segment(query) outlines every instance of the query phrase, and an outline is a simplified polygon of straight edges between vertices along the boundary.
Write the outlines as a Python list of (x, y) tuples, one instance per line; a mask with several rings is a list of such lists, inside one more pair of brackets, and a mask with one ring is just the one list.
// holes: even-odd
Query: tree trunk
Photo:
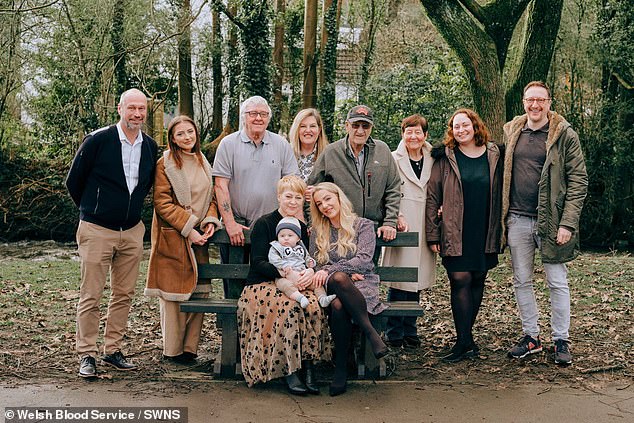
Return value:
[(125, 13), (126, 1), (123, 0), (114, 2), (111, 36), (111, 41), (113, 50), (114, 72), (114, 87), (113, 91), (115, 96), (125, 91), (128, 87), (128, 79), (126, 65), (126, 47), (124, 39)]
[(521, 56), (522, 60), (518, 67), (517, 72), (512, 84), (507, 87), (506, 98), (507, 110), (506, 114), (507, 120), (524, 113), (522, 102), (523, 89), (530, 81), (537, 80), (546, 81), (553, 55), (556, 37), (559, 29), (563, 4), (563, 0), (535, 0), (529, 5), (525, 27), (523, 31), (524, 37), (521, 47)]
[(190, 0), (182, 0), (180, 4), (179, 17), (179, 29), (181, 33), (178, 38), (178, 92), (179, 114), (186, 115), (192, 118), (194, 117), (193, 94), (191, 55), (191, 30), (190, 32), (191, 17)]
[(240, 32), (240, 39), (243, 50), (242, 63), (241, 84), (244, 95), (248, 97), (256, 95), (261, 96), (269, 101), (271, 100), (271, 52), (269, 28), (270, 21), (268, 0), (242, 0), (242, 20), (243, 27)]
[[(484, 120), (492, 133), (493, 139), (499, 142), (502, 138), (502, 126), (513, 114), (512, 102), (518, 102), (517, 89), (521, 90), (526, 82), (534, 79), (545, 78), (550, 64), (561, 11), (561, 1), (531, 0), (535, 3), (529, 11), (528, 23), (524, 30), (524, 45), (517, 63), (523, 64), (522, 70), (505, 69), (509, 43), (514, 29), (530, 0), (495, 0), (482, 6), (475, 0), (420, 0), (432, 22), (458, 56), (468, 76), (476, 110)], [(503, 82), (503, 73), (508, 81), (511, 93), (507, 96)], [(544, 30), (545, 20), (547, 25), (554, 28)]]
[(322, 57), (320, 69), (320, 100), (319, 104), (325, 131), (328, 138), (332, 140), (333, 138), (336, 89), (337, 48), (339, 29), (339, 20), (341, 8), (341, 0), (324, 0), (323, 9), (322, 35), (321, 42), (321, 53)]
[(219, 11), (212, 9), (212, 55), (211, 59), (212, 65), (212, 99), (213, 103), (212, 112), (212, 132), (215, 136), (221, 132), (223, 128), (223, 80), (221, 63), (222, 61), (222, 37)]
[(303, 58), (304, 72), (303, 95), (303, 108), (316, 107), (317, 66), (316, 47), (317, 23), (317, 8), (318, 4), (317, 0), (305, 0), (304, 29), (304, 54)]
[[(238, 28), (234, 25), (230, 25), (229, 32), (229, 40), (227, 48), (227, 55), (229, 59), (228, 72), (228, 99), (227, 126), (233, 131), (237, 130), (239, 126), (239, 107), (240, 103), (239, 92), (239, 80), (241, 72), (240, 57), (238, 42)], [(239, 0), (229, 0), (227, 8), (230, 13), (235, 16), (237, 12), (237, 5)]]
[(369, 7), (368, 25), (366, 35), (367, 36), (363, 61), (361, 65), (358, 91), (359, 103), (365, 103), (366, 92), (366, 88), (369, 77), (370, 69), (373, 60), (375, 47), (375, 38), (381, 15), (376, 4), (376, 0), (370, 0), (368, 8)]
[(274, 117), (270, 123), (272, 131), (277, 132), (281, 122), (282, 106), (283, 102), (282, 95), (282, 88), (284, 77), (284, 34), (285, 30), (284, 23), (284, 18), (286, 7), (286, 0), (276, 0), (276, 11), (273, 59), (275, 70), (273, 82), (273, 101), (271, 105)]

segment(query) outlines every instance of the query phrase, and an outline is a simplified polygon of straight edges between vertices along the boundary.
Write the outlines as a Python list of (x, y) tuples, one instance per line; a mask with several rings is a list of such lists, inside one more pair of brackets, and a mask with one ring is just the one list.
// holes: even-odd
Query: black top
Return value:
[[(247, 285), (251, 285), (263, 282), (272, 281), (281, 276), (278, 271), (273, 265), (268, 262), (268, 254), (270, 247), (270, 242), (277, 240), (276, 227), (283, 216), (276, 209), (275, 211), (261, 217), (255, 222), (251, 235), (251, 244), (250, 267), (247, 279)], [(309, 245), (309, 239), (306, 225), (300, 221), (302, 236), (301, 238), (305, 245)]]
[(416, 161), (412, 160), (411, 158), (409, 159), (410, 163), (411, 166), (418, 179), (420, 179), (424, 162), (424, 158), (423, 156), (420, 160)]
[(490, 184), (489, 165), (486, 150), (481, 156), (474, 158), (466, 156), (457, 146), (454, 150), (459, 170), (462, 187), (464, 204), (462, 242), (462, 256), (450, 257), (443, 257), (442, 262), (448, 272), (469, 271), (485, 271), (497, 266), (497, 254), (484, 254), (488, 227)]
[(73, 161), (66, 180), (66, 186), (74, 202), (80, 209), (80, 219), (113, 230), (128, 230), (140, 222), (144, 199), (153, 184), (157, 157), (157, 143), (144, 133), (139, 166), (138, 184), (130, 195), (126, 181), (121, 150), (121, 143), (116, 125), (88, 134), (78, 150)]

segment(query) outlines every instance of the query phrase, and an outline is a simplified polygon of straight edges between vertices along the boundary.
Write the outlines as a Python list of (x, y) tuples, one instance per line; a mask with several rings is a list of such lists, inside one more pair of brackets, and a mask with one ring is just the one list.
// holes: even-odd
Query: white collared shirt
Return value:
[(138, 184), (140, 163), (143, 138), (140, 129), (133, 144), (128, 140), (121, 126), (121, 121), (116, 124), (121, 144), (121, 148), (123, 167), (127, 185), (130, 195)]

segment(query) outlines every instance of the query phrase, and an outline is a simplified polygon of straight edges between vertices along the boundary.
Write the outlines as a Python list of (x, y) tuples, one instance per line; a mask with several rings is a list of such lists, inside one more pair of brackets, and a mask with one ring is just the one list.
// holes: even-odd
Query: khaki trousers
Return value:
[(104, 352), (108, 355), (120, 350), (123, 337), (127, 326), (128, 316), (139, 272), (139, 265), (143, 255), (143, 236), (146, 229), (141, 221), (131, 229), (123, 231), (112, 230), (81, 220), (76, 235), (81, 263), (81, 282), (80, 295), (77, 309), (76, 350), (80, 356), (89, 355), (95, 356), (98, 354), (97, 341), (99, 330), (100, 317), (99, 306), (105, 285), (108, 271), (110, 272), (111, 293), (107, 313), (104, 340)]
[[(159, 297), (160, 314), (163, 343), (163, 356), (174, 357), (181, 355), (184, 352), (196, 354), (198, 348), (203, 322), (204, 313), (190, 313), (180, 312), (180, 302), (176, 301), (170, 301)], [(197, 264), (209, 264), (209, 258), (208, 245), (199, 246), (193, 244), (192, 246)], [(189, 299), (201, 299), (210, 297), (208, 292), (194, 292)], [(197, 283), (199, 288), (203, 285), (210, 285), (211, 279), (198, 279)]]

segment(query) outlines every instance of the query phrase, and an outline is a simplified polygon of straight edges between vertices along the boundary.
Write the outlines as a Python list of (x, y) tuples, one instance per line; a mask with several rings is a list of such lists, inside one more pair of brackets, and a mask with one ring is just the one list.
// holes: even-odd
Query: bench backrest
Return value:
[[(198, 265), (198, 270), (199, 278), (226, 279), (231, 279), (233, 280), (229, 287), (227, 298), (238, 298), (243, 288), (242, 280), (246, 279), (249, 269), (249, 264), (245, 264), (241, 263), (243, 255), (243, 247), (230, 247), (229, 260), (229, 264), (204, 264)], [(415, 267), (386, 267), (380, 266), (376, 268), (376, 272), (379, 276), (381, 281), (400, 282), (417, 282), (418, 276), (418, 269)], [(384, 242), (381, 238), (377, 238), (377, 244), (380, 246), (391, 247), (418, 247), (418, 232), (399, 232), (394, 240), (389, 242)], [(230, 245), (230, 240), (225, 230), (220, 230), (213, 235), (209, 242), (214, 245)], [(245, 231), (245, 243), (250, 244), (250, 231)]]

